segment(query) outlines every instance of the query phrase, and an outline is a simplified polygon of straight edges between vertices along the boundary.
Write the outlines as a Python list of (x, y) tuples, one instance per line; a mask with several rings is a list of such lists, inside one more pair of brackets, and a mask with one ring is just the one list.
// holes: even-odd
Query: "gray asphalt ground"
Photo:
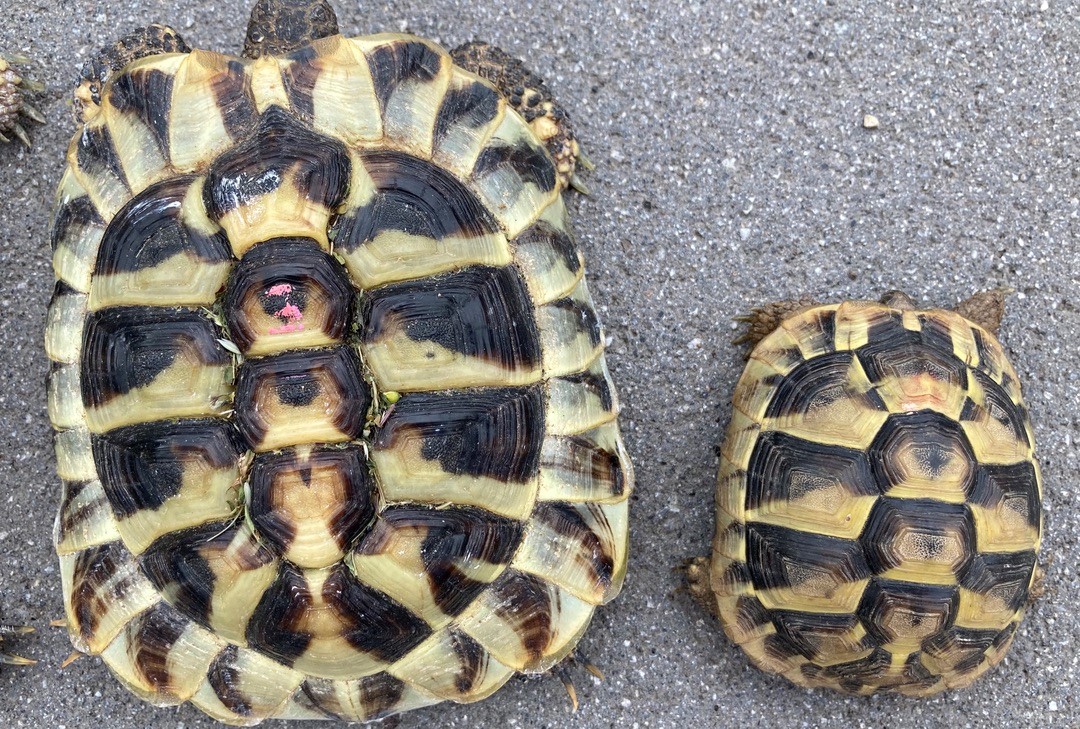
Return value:
[[(639, 476), (632, 511), (633, 554), (624, 594), (596, 617), (581, 646), (608, 676), (602, 684), (579, 672), (580, 711), (571, 715), (564, 690), (555, 678), (513, 681), (491, 699), (472, 706), (443, 705), (404, 716), (400, 726), (649, 727), (739, 726), (1080, 727), (1080, 513), (1073, 507), (1080, 489), (1080, 184), (1080, 16), (1065, 2), (905, 3), (733, 3), (417, 0), (359, 5), (337, 1), (343, 29), (355, 33), (406, 29), (452, 46), (469, 39), (486, 38), (517, 54), (546, 77), (570, 111), (597, 170), (587, 180), (594, 194), (572, 199), (592, 291), (611, 339), (609, 360), (623, 402), (623, 427)], [(1003, 285), (1014, 287), (1002, 336), (1026, 387), (1045, 477), (1047, 592), (1027, 618), (1006, 661), (970, 689), (926, 700), (847, 698), (799, 689), (753, 670), (707, 615), (677, 590), (679, 561), (706, 552), (712, 531), (715, 454), (742, 357), (731, 341), (733, 316), (772, 299), (810, 295), (826, 300), (876, 297), (889, 288), (903, 288), (927, 303), (949, 305), (977, 291)], [(34, 130), (34, 149), (0, 148), (0, 436), (0, 601), (6, 621), (36, 625), (40, 632), (13, 645), (42, 661), (32, 668), (0, 670), (0, 718), (14, 727), (210, 727), (194, 708), (153, 709), (125, 692), (96, 658), (58, 667), (71, 648), (49, 620), (61, 615), (61, 593), (50, 537), (58, 496), (45, 409), (42, 329), (52, 282), (48, 244), (49, 208), (72, 126), (68, 83), (93, 50), (141, 23), (170, 22), (198, 47), (239, 49), (247, 3), (188, 0), (2, 0), (0, 50), (33, 56), (29, 73), (48, 86), (38, 100), (50, 123)], [(877, 116), (879, 128), (864, 129), (865, 114)]]

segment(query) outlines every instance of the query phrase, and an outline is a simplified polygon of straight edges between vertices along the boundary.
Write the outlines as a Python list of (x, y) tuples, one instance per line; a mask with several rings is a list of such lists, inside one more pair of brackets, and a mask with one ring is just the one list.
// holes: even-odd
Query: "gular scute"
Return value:
[(712, 580), (725, 629), (758, 666), (809, 687), (827, 687), (854, 694), (885, 692), (925, 695), (968, 684), (1002, 659), (1027, 605), (1033, 584), (1041, 527), (1041, 488), (1025, 410), (1015, 376), (997, 341), (955, 312), (896, 310), (884, 304), (851, 302), (805, 309), (789, 317), (757, 345), (735, 393), (742, 413), (734, 419), (724, 448), (719, 479), (717, 533)]
[[(363, 723), (443, 701), (471, 702), (489, 695), (518, 672), (542, 673), (570, 655), (597, 607), (619, 593), (626, 567), (627, 508), (634, 477), (617, 425), (618, 402), (603, 358), (603, 331), (591, 300), (548, 148), (498, 86), (459, 66), (436, 44), (398, 33), (353, 39), (319, 31), (334, 19), (328, 5), (308, 3), (305, 10), (260, 0), (261, 11), (285, 13), (253, 24), (253, 52), (239, 58), (181, 46), (120, 68), (101, 86), (100, 109), (72, 141), (51, 237), (58, 280), (48, 322), (49, 402), (64, 489), (57, 529), (68, 619), (77, 648), (101, 658), (126, 686), (157, 705), (191, 703), (221, 722), (249, 725), (271, 718), (323, 717)], [(1009, 474), (981, 470), (976, 489), (986, 503), (1013, 505), (1018, 493)], [(965, 574), (977, 589), (1005, 567), (988, 561)], [(153, 25), (143, 35), (153, 40), (169, 32)]]

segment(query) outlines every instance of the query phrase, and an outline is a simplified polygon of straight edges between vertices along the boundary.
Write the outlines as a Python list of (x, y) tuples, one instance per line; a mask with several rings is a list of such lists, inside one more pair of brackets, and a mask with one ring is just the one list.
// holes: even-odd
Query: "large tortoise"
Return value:
[(77, 650), (100, 656), (127, 687), (157, 705), (189, 701), (225, 723), (256, 723), (266, 717), (372, 719), (445, 700), (468, 702), (488, 696), (517, 672), (544, 672), (569, 657), (595, 610), (620, 592), (627, 555), (627, 502), (633, 478), (616, 423), (617, 403), (603, 358), (603, 340), (562, 199), (579, 155), (566, 116), (539, 79), (495, 47), (473, 43), (451, 52), (408, 34), (341, 37), (332, 7), (320, 0), (259, 0), (252, 13), (243, 58), (190, 49), (174, 30), (154, 24), (125, 38), (86, 66), (75, 95), (79, 124), (59, 188), (53, 240), (57, 286), (48, 317), (49, 404), (63, 493), (56, 533), (69, 631)]
[(1036, 560), (1041, 538), (1041, 485), (1032, 432), (1016, 374), (995, 336), (1004, 310), (1002, 290), (972, 296), (953, 311), (921, 308), (905, 294), (893, 291), (880, 301), (820, 305), (810, 301), (779, 302), (755, 311), (744, 339), (755, 345), (734, 394), (732, 419), (721, 452), (713, 554), (689, 565), (690, 590), (718, 613), (727, 634), (757, 666), (808, 687), (827, 687), (858, 695), (887, 691), (919, 696), (966, 685), (1002, 659), (1022, 618), (1038, 574)]

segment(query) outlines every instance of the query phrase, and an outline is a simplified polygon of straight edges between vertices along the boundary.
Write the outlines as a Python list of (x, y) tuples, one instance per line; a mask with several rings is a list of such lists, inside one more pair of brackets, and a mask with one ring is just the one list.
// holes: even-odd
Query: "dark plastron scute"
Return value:
[(803, 684), (862, 694), (885, 691), (921, 696), (968, 684), (1001, 659), (1025, 607), (1035, 563), (1041, 524), (1038, 472), (1031, 452), (1030, 431), (1018, 391), (1006, 391), (1016, 380), (996, 342), (951, 311), (913, 311), (910, 299), (897, 299), (899, 308), (864, 302), (797, 310), (755, 347), (734, 395), (738, 412), (722, 452), (712, 579), (724, 626), (757, 665)]

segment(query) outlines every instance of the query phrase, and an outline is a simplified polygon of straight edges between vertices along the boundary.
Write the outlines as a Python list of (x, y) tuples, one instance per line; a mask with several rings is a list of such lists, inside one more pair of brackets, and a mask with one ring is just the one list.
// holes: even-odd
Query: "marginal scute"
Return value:
[(480, 196), (495, 213), (509, 238), (514, 238), (538, 219), (538, 213), (548, 206), (559, 194), (554, 163), (548, 152), (535, 137), (523, 118), (512, 110), (507, 110), (502, 122), (489, 139), (488, 144), (478, 157), (472, 172), (472, 184)]
[(110, 129), (100, 117), (92, 123), (84, 127), (82, 133), (73, 139), (67, 155), (69, 165), (96, 208), (101, 211), (105, 219), (110, 219), (131, 196), (131, 191)]
[(244, 62), (211, 52), (196, 50), (187, 55), (174, 57), (181, 61), (174, 71), (172, 105), (170, 112), (169, 143), (171, 163), (178, 172), (204, 172), (212, 161), (232, 145), (247, 135), (257, 118)]
[(61, 562), (67, 622), (73, 635), (77, 635), (81, 648), (87, 652), (100, 653), (132, 619), (157, 602), (159, 597), (150, 582), (142, 575), (131, 556), (119, 541), (92, 547), (76, 554), (62, 556)]
[(547, 380), (548, 396), (549, 432), (553, 434), (572, 435), (596, 428), (615, 419), (619, 411), (603, 355), (595, 360), (587, 370), (573, 374)]
[(614, 502), (624, 500), (634, 476), (627, 468), (629, 462), (615, 422), (610, 422), (590, 431), (570, 436), (551, 436), (545, 439), (541, 454), (538, 500), (542, 501), (597, 502)]
[(616, 592), (617, 568), (623, 561), (626, 546), (620, 540), (625, 528), (625, 501), (615, 505), (539, 503), (534, 511), (529, 530), (514, 560), (514, 568), (540, 577), (567, 590), (579, 598), (593, 604), (602, 604), (609, 593)]
[(347, 718), (365, 721), (373, 721), (396, 713), (437, 703), (442, 700), (388, 673), (383, 672), (349, 681), (334, 681), (310, 677), (302, 686), (301, 691), (294, 695), (294, 701), (305, 706), (309, 706), (323, 714), (324, 718)]
[(60, 507), (54, 527), (54, 542), (59, 556), (70, 555), (92, 547), (121, 540), (102, 482), (96, 481), (64, 481)]
[(515, 249), (515, 261), (521, 270), (534, 300), (539, 306), (570, 294), (584, 277), (584, 264), (582, 256), (570, 231), (563, 199), (559, 198), (547, 208), (537, 222), (517, 236), (513, 241)]
[(395, 664), (390, 672), (408, 679), (422, 689), (442, 698), (465, 703), (470, 703), (487, 697), (504, 684), (515, 672), (512, 668), (498, 661), (477, 641), (460, 630), (451, 628), (432, 635), (404, 659)]
[(256, 651), (230, 644), (221, 650), (212, 661), (201, 685), (191, 700), (193, 704), (217, 720), (231, 724), (252, 724), (275, 715), (303, 681), (303, 674), (291, 669)]
[(87, 293), (90, 288), (91, 277), (106, 224), (102, 214), (79, 181), (75, 169), (68, 166), (58, 187), (52, 229), (51, 243), (53, 252), (52, 262), (57, 281), (67, 286), (74, 292)]
[(382, 119), (366, 57), (356, 43), (339, 37), (331, 37), (318, 41), (294, 56), (285, 73), (292, 108), (302, 115), (310, 118), (316, 131), (340, 138), (352, 147), (374, 142), (382, 137)]
[(449, 88), (443, 99), (434, 123), (432, 160), (463, 178), (467, 177), (489, 136), (499, 125), (506, 110), (506, 104), (498, 92), (487, 83), (455, 67)]
[(382, 110), (383, 127), (387, 142), (426, 157), (431, 155), (433, 129), (441, 100), (449, 84), (452, 64), (448, 54), (437, 45), (421, 39), (404, 35), (387, 34), (353, 41), (364, 47), (373, 82), (373, 91)]
[(537, 325), (540, 332), (544, 372), (549, 377), (576, 372), (586, 368), (603, 353), (603, 333), (597, 316), (593, 308), (584, 278), (571, 295), (553, 301), (537, 310)]
[(166, 603), (159, 602), (128, 623), (125, 627), (102, 653), (102, 659), (113, 669), (124, 684), (139, 696), (157, 705), (176, 705), (192, 698), (200, 685), (214, 658), (224, 646), (213, 634), (192, 622)]

